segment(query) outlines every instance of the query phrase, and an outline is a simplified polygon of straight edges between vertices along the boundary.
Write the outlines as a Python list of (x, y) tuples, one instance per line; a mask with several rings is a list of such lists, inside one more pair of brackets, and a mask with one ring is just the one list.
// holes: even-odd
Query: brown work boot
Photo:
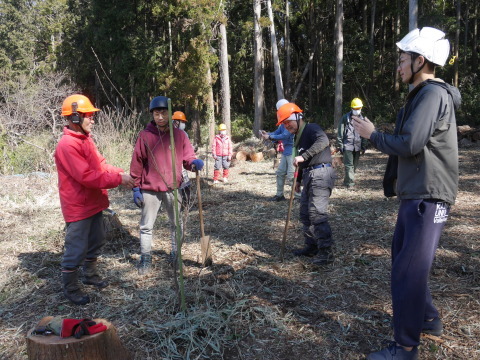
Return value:
[(311, 262), (313, 265), (322, 266), (327, 265), (333, 262), (334, 260), (334, 256), (331, 247), (327, 247), (323, 248), (319, 248), (317, 256), (314, 257)]
[(63, 291), (64, 295), (68, 300), (77, 305), (84, 305), (90, 302), (90, 299), (88, 295), (82, 292), (79, 286), (78, 277), (78, 269), (70, 270), (66, 270), (65, 268), (62, 272)]
[(108, 286), (109, 284), (107, 281), (102, 279), (98, 273), (97, 266), (97, 259), (86, 259), (83, 266), (84, 278), (83, 283), (86, 285), (91, 285), (95, 286), (99, 288), (104, 288)]

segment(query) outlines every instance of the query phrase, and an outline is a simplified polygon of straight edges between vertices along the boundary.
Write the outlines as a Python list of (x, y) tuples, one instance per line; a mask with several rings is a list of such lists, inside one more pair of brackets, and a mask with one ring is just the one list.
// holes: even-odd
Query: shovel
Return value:
[(208, 266), (212, 265), (212, 257), (210, 244), (210, 240), (209, 236), (205, 236), (204, 229), (204, 225), (202, 207), (201, 189), (200, 182), (200, 177), (197, 169), (196, 172), (196, 176), (197, 194), (199, 211), (200, 223), (201, 237), (200, 241), (201, 247), (201, 252), (202, 266)]
[(286, 222), (283, 234), (283, 237), (281, 245), (281, 252), (280, 254), (281, 262), (283, 262), (284, 258), (285, 245), (288, 228), (289, 223), (291, 215), (291, 211), (295, 194), (295, 188), (296, 180), (298, 176), (298, 165), (296, 165), (294, 174), (293, 183), (290, 196)]

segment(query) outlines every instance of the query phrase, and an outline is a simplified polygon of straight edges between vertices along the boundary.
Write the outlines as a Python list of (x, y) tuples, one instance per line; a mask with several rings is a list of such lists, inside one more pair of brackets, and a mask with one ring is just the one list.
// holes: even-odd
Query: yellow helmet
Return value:
[(218, 130), (219, 128), (219, 131), (227, 130), (227, 128), (225, 124), (220, 124)]
[(351, 103), (351, 106), (350, 107), (354, 109), (361, 108), (363, 107), (363, 103), (362, 103), (361, 99), (357, 98), (354, 98)]

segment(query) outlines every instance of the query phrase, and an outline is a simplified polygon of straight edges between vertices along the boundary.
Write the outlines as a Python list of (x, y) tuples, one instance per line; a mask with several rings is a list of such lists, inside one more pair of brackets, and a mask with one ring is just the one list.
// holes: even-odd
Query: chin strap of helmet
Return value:
[(426, 59), (424, 57), (424, 61), (422, 65), (417, 71), (414, 71), (413, 66), (415, 59), (422, 55), (416, 53), (410, 52), (411, 60), (411, 78), (410, 76), (409, 84), (412, 84), (414, 81), (414, 77), (418, 72), (422, 70), (426, 63)]

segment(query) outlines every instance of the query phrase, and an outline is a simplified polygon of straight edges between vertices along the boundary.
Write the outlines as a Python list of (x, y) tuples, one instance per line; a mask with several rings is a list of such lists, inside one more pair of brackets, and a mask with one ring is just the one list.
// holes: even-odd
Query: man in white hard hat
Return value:
[(443, 327), (428, 287), (428, 278), (442, 230), (448, 217), (449, 211), (456, 198), (458, 186), (458, 155), (455, 110), (460, 104), (461, 97), (458, 89), (435, 77), (435, 65), (443, 66), (449, 54), (450, 45), (443, 32), (435, 28), (425, 27), (410, 32), (397, 45), (400, 51), (398, 70), (403, 83), (412, 85), (413, 89), (407, 96), (405, 105), (398, 114), (394, 134), (388, 134), (377, 131), (372, 123), (367, 119), (354, 118), (355, 129), (363, 137), (369, 139), (372, 145), (381, 151), (390, 155), (384, 179), (385, 196), (398, 196), (400, 204), (392, 245), (391, 289), (393, 314), (394, 342), (387, 348), (369, 355), (367, 359), (373, 360), (390, 359), (417, 359), (421, 333), (441, 336)]
[[(260, 133), (263, 138), (275, 141), (282, 141), (284, 148), (278, 168), (276, 172), (276, 195), (271, 199), (274, 201), (281, 201), (286, 200), (284, 193), (284, 188), (286, 180), (292, 182), (292, 186), (296, 186), (293, 183), (294, 170), (293, 161), (293, 151), (294, 135), (287, 131), (283, 124), (280, 124), (274, 132), (269, 133), (260, 129)], [(290, 103), (285, 99), (281, 99), (276, 104), (277, 111), (282, 105)]]

